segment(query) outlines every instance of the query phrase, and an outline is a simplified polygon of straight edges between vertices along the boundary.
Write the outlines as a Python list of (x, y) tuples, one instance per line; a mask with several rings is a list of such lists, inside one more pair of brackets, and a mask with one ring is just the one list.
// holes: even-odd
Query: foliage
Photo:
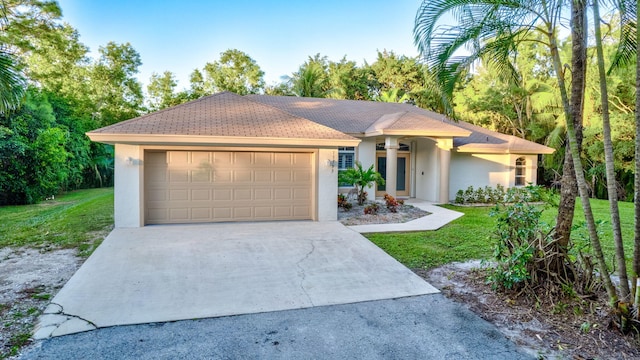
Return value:
[(34, 203), (56, 193), (64, 186), (69, 174), (67, 160), (70, 155), (66, 148), (69, 130), (56, 124), (56, 120), (51, 106), (44, 95), (34, 90), (30, 90), (25, 105), (15, 114), (0, 116), (0, 174), (0, 205), (9, 204)]
[(453, 203), (460, 204), (496, 204), (504, 202), (510, 203), (517, 202), (535, 202), (546, 201), (550, 196), (547, 190), (540, 186), (530, 185), (523, 187), (514, 187), (505, 189), (502, 185), (498, 184), (495, 188), (488, 186), (476, 188), (470, 186), (465, 190), (458, 190)]
[(347, 196), (343, 194), (338, 194), (338, 208), (342, 208), (343, 210), (347, 211), (351, 209), (353, 205), (347, 200)]
[(547, 244), (552, 240), (549, 234), (549, 229), (545, 229), (539, 222), (542, 212), (539, 208), (524, 202), (517, 202), (502, 209), (498, 207), (490, 214), (497, 219), (493, 238), (495, 242), (492, 259), (496, 263), (488, 278), (494, 288), (519, 289), (532, 279), (532, 273), (536, 271), (536, 257), (541, 253), (539, 248)]
[(389, 209), (392, 213), (396, 213), (401, 205), (399, 201), (397, 200), (392, 196), (388, 194), (384, 194), (384, 199), (387, 209)]
[(367, 215), (376, 215), (379, 211), (380, 207), (378, 203), (372, 203), (364, 207), (364, 214)]
[(374, 165), (372, 165), (366, 170), (364, 170), (360, 162), (356, 161), (355, 163), (355, 167), (351, 168), (339, 173), (339, 183), (344, 184), (354, 185), (358, 193), (358, 204), (363, 205), (366, 199), (366, 188), (371, 187), (373, 183), (384, 186), (385, 182), (381, 174), (374, 170)]
[[(254, 59), (247, 54), (237, 49), (230, 49), (220, 53), (220, 60), (205, 64), (204, 69), (204, 80), (203, 89), (205, 93), (210, 94), (223, 91), (229, 91), (240, 95), (253, 94), (259, 93), (264, 87), (264, 73), (260, 68)], [(192, 76), (192, 84), (194, 79)]]
[(96, 104), (100, 126), (104, 126), (112, 124), (139, 116), (143, 110), (143, 95), (141, 85), (135, 77), (141, 64), (140, 54), (128, 43), (120, 44), (111, 41), (105, 46), (99, 48), (100, 57), (96, 63), (89, 68), (92, 87), (91, 100)]

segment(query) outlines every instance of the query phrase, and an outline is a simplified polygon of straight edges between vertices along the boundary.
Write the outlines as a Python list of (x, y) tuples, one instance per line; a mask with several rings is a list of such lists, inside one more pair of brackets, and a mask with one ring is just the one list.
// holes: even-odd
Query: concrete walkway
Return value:
[(393, 232), (406, 232), (419, 231), (436, 230), (465, 214), (438, 206), (431, 202), (417, 199), (407, 199), (404, 203), (414, 206), (432, 214), (405, 223), (387, 224), (379, 224), (359, 225), (349, 226), (349, 228), (360, 233)]
[(261, 223), (232, 223), (152, 226), (130, 229), (115, 229), (54, 298), (37, 325), (33, 338), (40, 339), (117, 325), (137, 324), (266, 312), (430, 294), (438, 291), (361, 235), (337, 222), (265, 222)]

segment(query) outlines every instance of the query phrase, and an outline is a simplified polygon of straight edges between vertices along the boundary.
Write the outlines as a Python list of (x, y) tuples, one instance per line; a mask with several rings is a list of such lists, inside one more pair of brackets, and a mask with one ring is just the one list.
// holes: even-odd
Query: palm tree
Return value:
[(374, 170), (374, 165), (372, 165), (366, 170), (364, 170), (362, 164), (356, 160), (355, 167), (351, 168), (339, 173), (339, 183), (342, 183), (354, 185), (358, 194), (358, 204), (363, 205), (366, 199), (366, 189), (375, 183), (379, 185), (384, 185), (385, 181), (381, 174)]
[(379, 96), (377, 100), (383, 102), (400, 103), (404, 103), (408, 101), (409, 97), (407, 93), (405, 93), (400, 97), (398, 93), (399, 93), (399, 89), (398, 88), (394, 88), (387, 91), (382, 91)]
[[(420, 50), (434, 74), (434, 78), (445, 96), (443, 103), (451, 110), (451, 96), (457, 82), (474, 62), (482, 60), (490, 64), (499, 71), (517, 79), (519, 76), (512, 60), (519, 44), (531, 38), (528, 34), (539, 31), (544, 37), (550, 52), (559, 87), (567, 128), (571, 158), (573, 162), (575, 176), (584, 211), (593, 250), (603, 279), (612, 303), (617, 302), (617, 294), (609, 276), (589, 201), (588, 190), (580, 157), (580, 153), (575, 121), (573, 108), (582, 107), (582, 99), (574, 104), (570, 103), (557, 41), (557, 33), (563, 7), (563, 0), (424, 0), (418, 12), (414, 29), (415, 40)], [(572, 12), (583, 13), (586, 5), (583, 0), (572, 0)], [(443, 15), (453, 15), (459, 24), (444, 26), (439, 24)], [(470, 51), (470, 55), (458, 55), (457, 51), (465, 47)], [(572, 45), (579, 48), (587, 44), (578, 41)]]
[(618, 6), (621, 16), (621, 38), (618, 49), (613, 59), (610, 71), (615, 68), (624, 65), (629, 64), (636, 60), (636, 102), (635, 123), (636, 127), (635, 146), (635, 168), (634, 193), (635, 213), (634, 246), (632, 276), (632, 285), (631, 294), (635, 296), (634, 305), (638, 317), (640, 317), (640, 311), (638, 311), (640, 304), (640, 286), (637, 286), (640, 275), (640, 178), (640, 138), (640, 111), (636, 111), (640, 108), (640, 44), (637, 40), (640, 36), (640, 29), (637, 25), (637, 20), (640, 15), (640, 3), (636, 0), (618, 0)]
[(17, 62), (13, 55), (4, 49), (0, 49), (0, 114), (4, 114), (17, 108), (21, 104), (25, 94), (25, 83), (18, 69)]
[(603, 130), (603, 137), (607, 186), (610, 209), (613, 234), (615, 244), (618, 272), (620, 279), (620, 293), (622, 301), (630, 301), (630, 292), (627, 274), (626, 264), (618, 204), (617, 184), (615, 177), (613, 147), (611, 135), (611, 127), (609, 115), (609, 104), (607, 82), (604, 64), (605, 63), (603, 51), (599, 9), (598, 0), (594, 0), (592, 6), (594, 21), (597, 61), (599, 77), (601, 98)]

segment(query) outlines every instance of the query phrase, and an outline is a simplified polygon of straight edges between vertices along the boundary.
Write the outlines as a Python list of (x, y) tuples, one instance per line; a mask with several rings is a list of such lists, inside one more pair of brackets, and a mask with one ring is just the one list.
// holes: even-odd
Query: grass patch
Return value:
[(409, 268), (421, 268), (428, 269), (452, 262), (486, 258), (491, 254), (491, 244), (488, 237), (494, 226), (495, 222), (488, 214), (491, 208), (485, 207), (462, 207), (445, 205), (446, 208), (461, 212), (466, 215), (435, 231), (400, 233), (377, 233), (364, 235), (371, 241)]
[(113, 228), (113, 188), (108, 188), (80, 190), (67, 193), (52, 200), (33, 205), (13, 206), (0, 207), (0, 247), (19, 247), (23, 246), (38, 247), (77, 248), (81, 255), (89, 255), (103, 238)]
[[(465, 261), (475, 259), (488, 259), (492, 253), (493, 241), (489, 238), (495, 226), (495, 220), (488, 215), (493, 207), (464, 207), (445, 205), (443, 207), (464, 213), (466, 215), (435, 231), (403, 233), (377, 233), (364, 235), (370, 240), (389, 254), (409, 268), (418, 268), (429, 269), (453, 262)], [(591, 202), (595, 218), (601, 221), (602, 244), (608, 264), (613, 265), (615, 252), (610, 221), (609, 203), (605, 200), (592, 199)], [(633, 253), (633, 203), (625, 202), (620, 202), (619, 206), (628, 267), (631, 266), (631, 260)], [(555, 224), (557, 208), (548, 208), (543, 213), (541, 220), (549, 224)], [(580, 201), (578, 200), (573, 224), (584, 222), (584, 216)], [(580, 232), (575, 232), (572, 236), (580, 236)]]

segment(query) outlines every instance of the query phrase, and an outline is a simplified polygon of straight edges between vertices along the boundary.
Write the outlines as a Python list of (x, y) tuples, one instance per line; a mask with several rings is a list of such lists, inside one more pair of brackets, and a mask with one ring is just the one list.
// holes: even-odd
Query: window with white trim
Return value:
[[(342, 172), (354, 167), (355, 159), (355, 147), (338, 147), (338, 173)], [(351, 186), (351, 184), (339, 183), (339, 186)]]
[(345, 170), (354, 167), (355, 155), (355, 147), (338, 147), (338, 170)]
[(517, 159), (516, 158), (515, 167), (515, 186), (522, 186), (526, 185), (526, 159), (525, 157), (521, 157)]

